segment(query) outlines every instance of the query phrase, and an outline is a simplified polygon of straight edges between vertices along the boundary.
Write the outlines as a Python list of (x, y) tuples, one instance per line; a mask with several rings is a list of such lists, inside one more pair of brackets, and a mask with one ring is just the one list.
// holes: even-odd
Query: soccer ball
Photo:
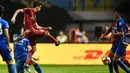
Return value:
[(111, 62), (111, 58), (109, 57), (103, 57), (102, 60), (103, 64), (106, 65), (110, 64)]

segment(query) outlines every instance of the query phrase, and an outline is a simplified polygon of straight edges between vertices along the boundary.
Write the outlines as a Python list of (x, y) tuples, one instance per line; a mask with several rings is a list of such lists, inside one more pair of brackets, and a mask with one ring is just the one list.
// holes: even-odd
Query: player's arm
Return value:
[(7, 41), (8, 47), (9, 45), (9, 50), (12, 51), (12, 50), (9, 43), (10, 43), (10, 40), (9, 31), (7, 27), (5, 30), (4, 28), (4, 33)]
[(101, 36), (99, 39), (100, 40), (103, 38), (112, 31), (112, 24), (107, 31), (104, 31), (106, 32), (102, 35)]
[(127, 45), (128, 44), (124, 42), (124, 30), (123, 32), (124, 29), (123, 28), (119, 28), (119, 29), (121, 33), (121, 39), (122, 43)]
[(114, 34), (112, 35), (118, 35), (119, 36), (123, 34), (124, 34), (122, 24), (122, 22), (117, 23), (119, 24), (119, 32), (113, 32), (115, 31), (111, 32)]
[(128, 25), (129, 24), (126, 24), (126, 29), (127, 31), (126, 35), (130, 35), (130, 29)]
[(129, 31), (125, 34), (129, 36), (130, 35), (130, 31)]
[(17, 16), (19, 13), (24, 12), (24, 10), (22, 9), (18, 9), (18, 11), (17, 9), (13, 15), (12, 19), (11, 20), (12, 24), (14, 24)]
[(103, 37), (107, 35), (112, 31), (112, 27), (111, 27), (103, 34), (104, 36)]
[(114, 32), (113, 30), (112, 34), (116, 36), (117, 35), (121, 35), (123, 33), (119, 32)]
[(5, 36), (9, 49), (10, 53), (12, 50), (10, 46), (10, 42), (9, 29), (8, 22), (4, 21), (2, 22), (3, 26), (3, 30), (4, 28), (3, 32)]

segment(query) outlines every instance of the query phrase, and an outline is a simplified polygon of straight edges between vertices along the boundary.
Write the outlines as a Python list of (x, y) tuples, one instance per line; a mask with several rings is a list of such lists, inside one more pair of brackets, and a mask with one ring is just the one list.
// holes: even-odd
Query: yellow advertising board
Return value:
[[(40, 64), (59, 64), (72, 65), (74, 64), (79, 65), (83, 64), (81, 65), (102, 65), (102, 61), (101, 60), (103, 56), (107, 56), (109, 52), (110, 47), (111, 49), (111, 44), (61, 44), (61, 45), (57, 47), (53, 44), (38, 44), (37, 46), (37, 50), (34, 55), (34, 57), (38, 57), (40, 59), (37, 62)], [(127, 50), (127, 59), (129, 59), (130, 61), (130, 49), (128, 48), (130, 48), (128, 45)], [(4, 64), (3, 63), (1, 59), (0, 57), (0, 64)], [(12, 54), (13, 56), (13, 53)]]

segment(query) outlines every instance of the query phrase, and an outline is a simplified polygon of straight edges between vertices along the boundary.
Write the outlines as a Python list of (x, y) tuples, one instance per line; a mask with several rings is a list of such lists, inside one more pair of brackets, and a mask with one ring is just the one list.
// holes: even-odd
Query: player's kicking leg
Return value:
[(120, 60), (119, 59), (123, 54), (125, 52), (126, 48), (126, 45), (125, 47), (122, 43), (119, 47), (118, 46), (114, 57), (114, 63), (119, 65), (126, 73), (130, 73), (129, 69), (126, 67), (124, 63)]
[[(128, 60), (126, 58), (126, 51), (121, 57), (120, 59), (124, 64), (130, 68), (130, 64)], [(114, 68), (116, 73), (120, 73), (119, 70), (118, 66), (115, 62), (114, 64)]]
[[(27, 37), (29, 34), (30, 33), (34, 35), (35, 36), (47, 36), (50, 40), (54, 42), (56, 46), (59, 46), (60, 44), (60, 42), (53, 37), (47, 30), (37, 30), (33, 28), (30, 28), (30, 30), (27, 30), (23, 33), (24, 37)], [(30, 31), (30, 32), (29, 33), (29, 31)], [(22, 35), (22, 37), (23, 37), (23, 36)]]
[(44, 36), (48, 37), (50, 39), (54, 42), (56, 46), (59, 46), (60, 44), (60, 42), (55, 39), (48, 31), (45, 31), (45, 32)]
[(128, 60), (126, 58), (126, 50), (125, 52), (121, 57), (121, 62), (122, 60), (124, 64), (130, 68), (130, 64)]
[[(121, 73), (119, 71), (118, 64), (116, 63), (114, 63), (114, 68), (116, 73)], [(125, 53), (121, 56), (120, 60), (124, 62)]]

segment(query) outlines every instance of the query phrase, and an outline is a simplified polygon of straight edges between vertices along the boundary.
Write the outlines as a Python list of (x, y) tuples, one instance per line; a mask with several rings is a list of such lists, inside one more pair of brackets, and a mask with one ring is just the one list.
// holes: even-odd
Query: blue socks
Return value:
[(119, 60), (115, 62), (122, 68), (122, 69), (128, 73), (130, 73), (130, 72), (125, 65), (121, 60)]
[(39, 73), (42, 73), (42, 71), (39, 65), (37, 63), (35, 64), (34, 65), (35, 70)]
[(108, 65), (110, 73), (113, 73), (113, 59), (111, 59), (111, 63)]
[(13, 64), (8, 64), (8, 69), (9, 73), (15, 73)]

